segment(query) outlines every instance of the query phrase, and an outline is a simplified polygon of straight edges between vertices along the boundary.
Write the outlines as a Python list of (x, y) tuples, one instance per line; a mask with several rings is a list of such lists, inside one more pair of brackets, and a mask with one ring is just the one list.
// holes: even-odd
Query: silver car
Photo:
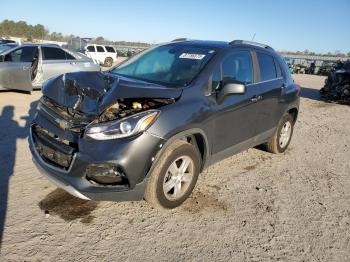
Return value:
[(38, 45), (34, 44), (25, 44), (0, 52), (0, 90), (11, 89), (26, 91), (31, 92), (33, 89), (40, 88), (45, 80), (58, 75), (69, 72), (82, 71), (101, 71), (100, 66), (91, 59), (81, 53), (77, 53), (55, 45), (43, 44)]

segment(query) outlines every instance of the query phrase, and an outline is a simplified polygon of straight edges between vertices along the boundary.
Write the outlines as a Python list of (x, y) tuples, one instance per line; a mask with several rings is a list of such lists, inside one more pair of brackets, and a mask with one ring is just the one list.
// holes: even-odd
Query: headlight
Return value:
[(85, 136), (96, 140), (106, 140), (122, 138), (129, 137), (135, 135), (144, 131), (149, 128), (156, 118), (160, 112), (156, 110), (150, 110), (145, 112), (144, 112), (128, 117), (115, 121), (99, 124), (92, 125), (87, 127), (85, 134)]

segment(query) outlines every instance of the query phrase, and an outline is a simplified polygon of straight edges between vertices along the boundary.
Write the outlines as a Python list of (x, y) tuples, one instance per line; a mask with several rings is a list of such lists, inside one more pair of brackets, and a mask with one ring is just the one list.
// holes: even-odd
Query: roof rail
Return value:
[(243, 44), (256, 46), (268, 49), (274, 50), (273, 48), (265, 44), (255, 42), (251, 41), (243, 40), (235, 40), (228, 43), (231, 45), (236, 45)]
[(175, 42), (184, 41), (188, 41), (191, 39), (187, 38), (178, 38), (173, 40), (170, 42)]

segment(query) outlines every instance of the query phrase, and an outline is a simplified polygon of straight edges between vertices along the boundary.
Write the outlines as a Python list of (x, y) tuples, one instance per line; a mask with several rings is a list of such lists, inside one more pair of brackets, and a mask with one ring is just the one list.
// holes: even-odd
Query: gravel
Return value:
[(318, 91), (323, 85), (324, 77), (308, 75), (294, 75), (296, 82), (303, 86), (300, 112), (290, 147), (284, 154), (274, 155), (258, 149), (250, 149), (218, 163), (203, 172), (191, 197), (178, 209), (167, 211), (153, 210), (145, 201), (119, 203), (86, 201), (75, 198), (54, 186), (37, 171), (31, 160), (31, 155), (28, 148), (26, 118), (32, 118), (35, 102), (40, 96), (40, 91), (36, 91), (31, 95), (13, 92), (0, 92), (0, 193), (0, 221), (7, 210), (0, 257), (0, 261), (76, 261), (80, 260), (99, 261), (269, 261), (350, 261), (350, 106), (320, 102)]

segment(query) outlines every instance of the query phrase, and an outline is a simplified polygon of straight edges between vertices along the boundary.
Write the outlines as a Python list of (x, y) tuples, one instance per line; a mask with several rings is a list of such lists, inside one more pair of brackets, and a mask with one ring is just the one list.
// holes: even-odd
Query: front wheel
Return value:
[(183, 203), (190, 195), (196, 183), (199, 174), (201, 159), (198, 150), (194, 145), (182, 140), (178, 140), (169, 146), (164, 152), (159, 159), (151, 173), (149, 179), (145, 192), (144, 198), (154, 207), (159, 208), (164, 208), (169, 209), (177, 207)]
[(294, 126), (294, 120), (291, 114), (285, 114), (280, 121), (278, 126), (272, 137), (271, 137), (269, 141), (266, 145), (268, 151), (275, 154), (282, 153), (286, 150), (291, 140), (293, 132)]

